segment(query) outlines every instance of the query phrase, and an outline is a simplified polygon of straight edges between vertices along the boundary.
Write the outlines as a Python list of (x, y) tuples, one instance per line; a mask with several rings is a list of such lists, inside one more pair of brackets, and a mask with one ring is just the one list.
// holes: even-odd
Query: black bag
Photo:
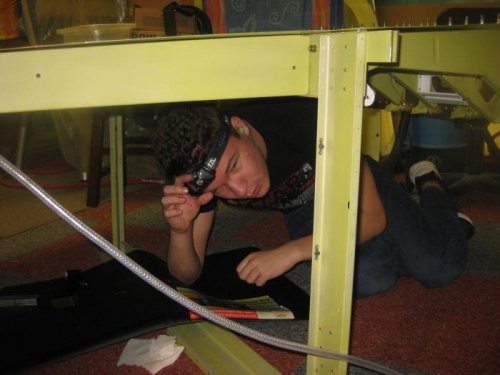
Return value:
[[(0, 374), (18, 373), (66, 359), (167, 327), (192, 322), (187, 309), (158, 291), (113, 259), (83, 272), (69, 271), (66, 277), (4, 288), (0, 290)], [(284, 305), (294, 313), (296, 320), (307, 320), (309, 315), (309, 295), (284, 276), (270, 280), (264, 287), (258, 287), (240, 280), (235, 270), (236, 266), (250, 253), (260, 249), (249, 247), (210, 255), (206, 257), (204, 268), (201, 276), (191, 287), (201, 292), (218, 298), (231, 299), (249, 298), (268, 295), (280, 305)], [(160, 279), (172, 287), (185, 286), (170, 275), (167, 264), (163, 260), (148, 252), (136, 250), (129, 253), (129, 257)]]
[(178, 12), (186, 16), (195, 18), (195, 22), (196, 28), (199, 34), (212, 34), (212, 29), (211, 22), (207, 14), (202, 10), (194, 6), (183, 5), (179, 5), (175, 2), (172, 2), (163, 9), (163, 16), (165, 32), (166, 36), (177, 36), (177, 29), (175, 17), (175, 13)]

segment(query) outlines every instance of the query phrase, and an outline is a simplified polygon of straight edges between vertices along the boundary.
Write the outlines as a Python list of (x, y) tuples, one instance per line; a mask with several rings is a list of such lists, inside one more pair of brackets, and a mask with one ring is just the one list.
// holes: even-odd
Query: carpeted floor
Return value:
[[(410, 279), (402, 278), (393, 289), (384, 294), (355, 302), (352, 328), (351, 351), (353, 355), (388, 365), (404, 374), (491, 375), (500, 373), (500, 195), (476, 191), (460, 197), (459, 206), (476, 222), (476, 235), (470, 242), (468, 267), (459, 279), (446, 287), (429, 290)], [(107, 255), (59, 219), (0, 240), (0, 287), (27, 282), (61, 277), (69, 269), (88, 269), (108, 259)], [(210, 252), (218, 252), (251, 245), (263, 248), (271, 248), (285, 241), (287, 237), (280, 215), (275, 213), (250, 213), (221, 206), (218, 213), (218, 224), (210, 243)], [(159, 186), (150, 186), (128, 194), (125, 200), (127, 241), (132, 247), (146, 250), (164, 259), (168, 235), (162, 219), (159, 201), (161, 191)], [(143, 368), (126, 366), (117, 367), (118, 358), (127, 342), (123, 342), (30, 372), (37, 374), (148, 374)], [(305, 356), (244, 340), (283, 374), (305, 374)], [(307, 339), (307, 322), (286, 322), (244, 323), (249, 326), (283, 338), (305, 343)], [(106, 238), (111, 239), (110, 204), (105, 203), (95, 209), (84, 209), (77, 216)], [(160, 371), (159, 374), (201, 374), (201, 370), (183, 353), (175, 364)], [(289, 273), (288, 277), (303, 289), (309, 291), (309, 264), (301, 264)], [(371, 374), (372, 372), (351, 367), (350, 374)], [(149, 333), (144, 337), (152, 337), (166, 333), (162, 330)], [(4, 214), (4, 221), (10, 217)]]
[[(0, 169), (0, 214), (8, 213), (9, 220), (1, 220), (0, 225), (0, 238), (7, 238), (23, 232), (31, 230), (59, 219), (59, 217), (10, 176), (6, 175)], [(72, 213), (80, 212), (88, 208), (86, 204), (87, 194), (86, 182), (81, 181), (82, 176), (80, 172), (68, 165), (57, 152), (49, 151), (57, 161), (37, 164), (33, 162), (33, 155), (22, 169), (28, 176), (45, 189), (65, 208)], [(152, 184), (150, 181), (161, 180), (152, 155), (129, 155), (127, 158), (129, 162), (128, 171), (128, 184), (126, 188), (126, 193), (131, 193)], [(106, 202), (110, 200), (111, 192), (108, 175), (103, 177), (100, 195), (100, 202)]]

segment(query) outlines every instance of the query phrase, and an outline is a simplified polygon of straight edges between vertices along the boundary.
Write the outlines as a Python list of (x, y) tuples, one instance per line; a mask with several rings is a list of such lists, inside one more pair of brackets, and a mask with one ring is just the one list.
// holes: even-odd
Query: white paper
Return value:
[(184, 348), (175, 344), (175, 337), (163, 335), (159, 335), (156, 339), (130, 339), (122, 353), (118, 362), (118, 366), (123, 365), (136, 365), (146, 368), (151, 374), (155, 374), (162, 369), (174, 363), (182, 352)]

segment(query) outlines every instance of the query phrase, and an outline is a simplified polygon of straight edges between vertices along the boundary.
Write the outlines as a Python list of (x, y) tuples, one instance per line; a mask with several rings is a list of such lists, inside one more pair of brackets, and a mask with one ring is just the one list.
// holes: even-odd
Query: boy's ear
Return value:
[(233, 127), (238, 134), (243, 135), (248, 135), (249, 133), (249, 127), (247, 123), (243, 120), (240, 118), (236, 116), (232, 116), (230, 120)]

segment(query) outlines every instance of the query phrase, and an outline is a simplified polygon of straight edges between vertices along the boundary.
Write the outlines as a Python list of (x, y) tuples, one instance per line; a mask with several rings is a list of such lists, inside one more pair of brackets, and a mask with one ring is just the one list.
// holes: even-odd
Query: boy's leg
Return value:
[(400, 275), (400, 271), (399, 248), (385, 238), (385, 231), (382, 234), (356, 247), (355, 265), (354, 294), (356, 298), (364, 298), (373, 295), (382, 293), (393, 287), (396, 283)]
[[(412, 276), (428, 287), (439, 286), (450, 282), (460, 274), (465, 266), (466, 254), (466, 239), (453, 203), (445, 192), (435, 186), (423, 189), (420, 206), (401, 185), (393, 180), (388, 172), (372, 159), (366, 157), (384, 208), (386, 219), (386, 228), (380, 235), (357, 246), (356, 253), (355, 292), (356, 297), (364, 297), (386, 291), (395, 284), (399, 276)], [(285, 223), (292, 240), (312, 233), (313, 221), (313, 202), (285, 215)]]
[(465, 266), (467, 245), (465, 233), (459, 221), (454, 204), (442, 188), (430, 184), (421, 191), (420, 205), (397, 183), (391, 179), (388, 173), (376, 162), (367, 158), (376, 182), (386, 214), (387, 224), (384, 234), (388, 241), (396, 245), (399, 250), (400, 270), (401, 274), (413, 277), (428, 287), (440, 286), (450, 282), (460, 274)]

